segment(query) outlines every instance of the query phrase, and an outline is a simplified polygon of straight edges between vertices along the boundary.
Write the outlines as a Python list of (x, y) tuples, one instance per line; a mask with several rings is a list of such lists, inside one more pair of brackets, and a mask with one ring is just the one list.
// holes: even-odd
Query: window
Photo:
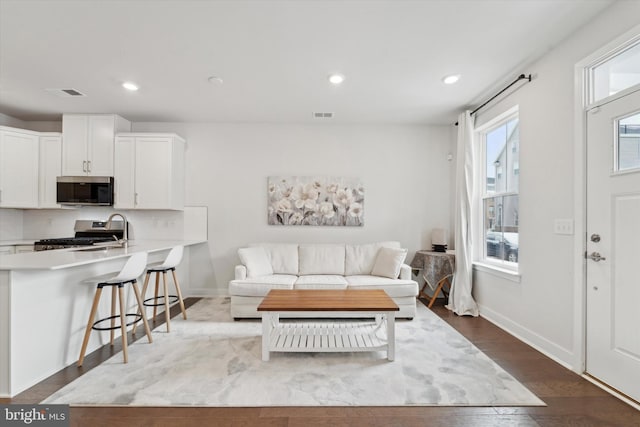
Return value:
[(613, 54), (591, 68), (590, 73), (590, 102), (594, 102), (616, 94), (617, 93), (640, 83), (640, 40), (636, 42), (623, 50)]
[(519, 120), (517, 111), (510, 112), (481, 128), (478, 132), (481, 143), (481, 176), (480, 185), (482, 206), (480, 206), (482, 230), (481, 239), (483, 246), (477, 257), (482, 261), (510, 269), (517, 270), (519, 254), (518, 240), (519, 214)]

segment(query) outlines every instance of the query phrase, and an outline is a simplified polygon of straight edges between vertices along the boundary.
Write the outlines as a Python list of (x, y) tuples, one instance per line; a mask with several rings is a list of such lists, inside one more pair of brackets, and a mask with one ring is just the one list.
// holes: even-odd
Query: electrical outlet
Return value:
[(573, 219), (554, 219), (554, 233), (562, 235), (574, 235), (574, 223)]

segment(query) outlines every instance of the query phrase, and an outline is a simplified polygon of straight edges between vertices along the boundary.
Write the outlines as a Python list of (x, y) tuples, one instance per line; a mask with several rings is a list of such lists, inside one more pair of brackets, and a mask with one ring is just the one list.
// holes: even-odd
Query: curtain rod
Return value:
[[(506, 91), (515, 84), (521, 80), (526, 80), (530, 83), (532, 79), (532, 75), (530, 73), (527, 77), (525, 74), (520, 74), (516, 79), (504, 88), (497, 93), (471, 112), (470, 114), (473, 115), (492, 101)], [(458, 122), (454, 123), (457, 127)]]

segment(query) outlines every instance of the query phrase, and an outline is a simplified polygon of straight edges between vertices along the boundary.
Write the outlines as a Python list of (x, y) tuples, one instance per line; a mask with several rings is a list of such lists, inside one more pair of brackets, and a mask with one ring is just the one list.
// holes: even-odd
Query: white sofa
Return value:
[(353, 245), (345, 244), (297, 244), (271, 243), (251, 244), (246, 248), (238, 249), (241, 264), (235, 267), (235, 279), (229, 283), (229, 293), (231, 297), (231, 315), (235, 318), (260, 318), (256, 308), (270, 289), (384, 289), (400, 308), (395, 317), (414, 318), (416, 309), (416, 297), (418, 293), (418, 283), (411, 278), (411, 268), (404, 263), (406, 256), (406, 249), (401, 249), (399, 242), (381, 242), (370, 244)]

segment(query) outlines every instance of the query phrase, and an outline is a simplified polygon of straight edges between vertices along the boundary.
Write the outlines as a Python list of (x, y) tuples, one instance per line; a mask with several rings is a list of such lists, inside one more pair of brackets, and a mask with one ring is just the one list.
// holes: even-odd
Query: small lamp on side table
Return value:
[(437, 229), (433, 229), (431, 238), (432, 244), (432, 250), (435, 252), (446, 252), (447, 248), (447, 235), (446, 230), (438, 228)]

